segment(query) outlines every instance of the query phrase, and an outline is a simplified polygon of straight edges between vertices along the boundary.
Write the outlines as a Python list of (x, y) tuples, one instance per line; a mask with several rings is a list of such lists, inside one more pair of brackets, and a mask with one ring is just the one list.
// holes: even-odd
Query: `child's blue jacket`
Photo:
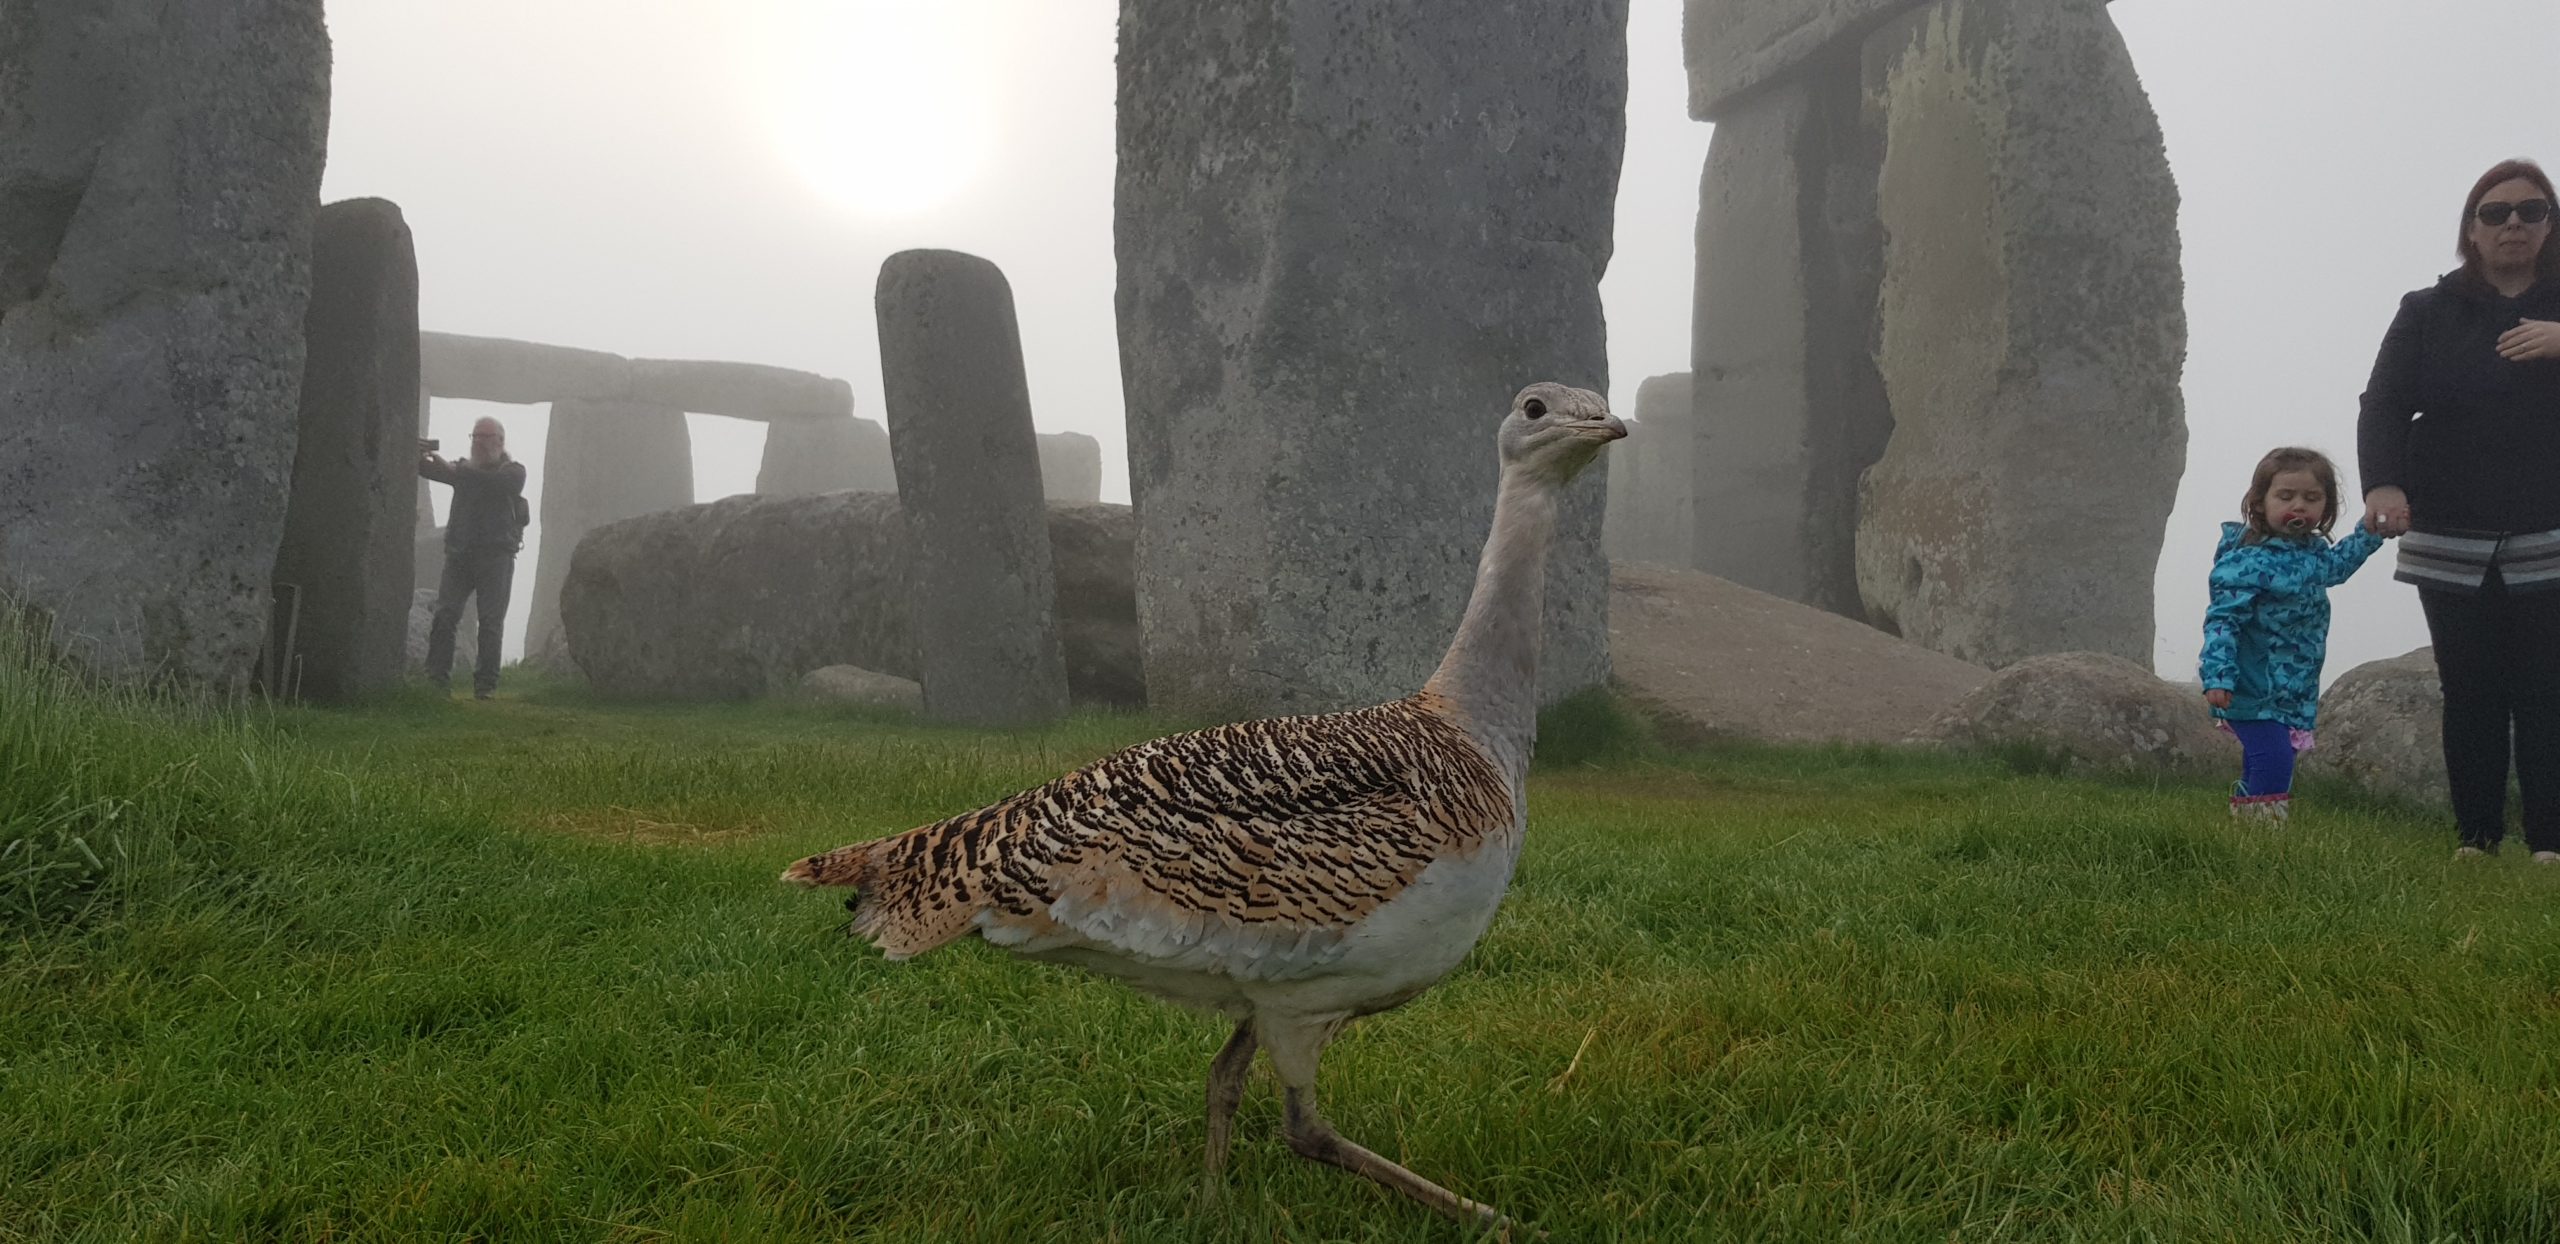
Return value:
[(2271, 537), (2253, 544), (2243, 542), (2246, 525), (2225, 522), (2212, 569), (2199, 672), (2203, 688), (2231, 691), (2231, 707), (2213, 710), (2215, 716), (2234, 721), (2270, 720), (2302, 730), (2315, 729), (2319, 684), (2331, 614), (2326, 589), (2345, 582), (2384, 542), (2360, 524), (2345, 539)]

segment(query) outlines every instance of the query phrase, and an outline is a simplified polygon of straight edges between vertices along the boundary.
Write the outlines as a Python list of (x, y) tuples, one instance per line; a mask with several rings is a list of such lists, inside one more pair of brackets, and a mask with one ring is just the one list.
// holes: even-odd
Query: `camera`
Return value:
[(438, 439), (421, 437), (418, 442), (420, 452), (425, 453), (437, 452), (441, 447)]

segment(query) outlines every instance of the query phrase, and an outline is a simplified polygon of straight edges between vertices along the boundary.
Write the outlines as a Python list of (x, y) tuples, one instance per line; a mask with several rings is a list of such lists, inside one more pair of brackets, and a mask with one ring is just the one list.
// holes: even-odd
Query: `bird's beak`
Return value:
[(1596, 418), (1576, 424), (1576, 430), (1593, 439), (1605, 443), (1623, 439), (1629, 434), (1624, 422), (1612, 414), (1604, 414)]

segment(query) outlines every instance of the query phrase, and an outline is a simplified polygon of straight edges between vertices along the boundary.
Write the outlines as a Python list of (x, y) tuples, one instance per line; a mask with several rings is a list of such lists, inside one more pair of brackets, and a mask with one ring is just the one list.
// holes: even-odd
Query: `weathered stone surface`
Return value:
[(2450, 805), (2443, 749), (2441, 688), (2431, 648), (2421, 648), (2399, 657), (2363, 664), (2341, 675), (2321, 697), (2316, 747), (2302, 758), (2304, 775), (2342, 779), (2377, 794), (2434, 809)]
[(588, 532), (615, 520), (687, 506), (695, 500), (689, 425), (680, 409), (583, 400), (555, 402), (551, 408), (542, 475), (539, 546), (529, 609), (525, 651), (528, 658), (548, 657), (560, 638), (560, 593), (575, 549)]
[(1854, 58), (1831, 57), (1738, 107), (1716, 127), (1702, 181), (1697, 240), (1698, 279), (1693, 328), (1696, 529), (1694, 565), (1744, 585), (1851, 616), (1862, 616), (1853, 552), (1859, 475), (1882, 454), (1893, 423), (1871, 354), (1881, 253), (1872, 197), (1881, 147), (1862, 121), (1859, 67)]
[(1683, 734), (1704, 738), (1740, 738), (1783, 743), (1897, 743), (1953, 707), (1992, 676), (1990, 671), (1888, 636), (1862, 623), (1696, 572), (1651, 565), (1614, 563), (1610, 619), (1614, 679), (1627, 696)]
[(889, 707), (920, 712), (923, 702), (922, 686), (912, 680), (848, 665), (831, 665), (812, 670), (801, 679), (799, 689), (803, 697), (824, 702)]
[(913, 604), (928, 717), (980, 725), (1029, 725), (1056, 719), (1068, 708), (1068, 687), (1061, 656), (1051, 553), (1046, 533), (1039, 457), (1010, 286), (992, 262), (958, 252), (910, 249), (885, 260), (875, 291), (884, 397), (900, 497), (916, 554)]
[(432, 396), (525, 404), (572, 400), (660, 408), (754, 420), (793, 420), (852, 414), (852, 396), (848, 382), (795, 370), (752, 363), (628, 358), (612, 353), (497, 338), (427, 331), (421, 334), (422, 377)]
[(1698, 526), (1695, 456), (1697, 447), (1691, 378), (1688, 373), (1671, 373), (1647, 378), (1638, 388), (1631, 438), (1641, 435), (1642, 453), (1604, 455), (1609, 481), (1604, 539), (1610, 559), (1684, 568), (1695, 565)]
[(398, 685), (405, 671), (404, 640), (414, 584), (418, 284), (412, 236), (397, 205), (381, 199), (355, 199), (323, 206), (315, 221), (298, 441), (285, 528), (273, 578), (299, 588), (294, 684), (305, 698), (338, 703)]
[(2214, 726), (2199, 694), (2160, 679), (2144, 667), (2109, 653), (2063, 653), (2030, 657), (2005, 668), (1913, 737), (1916, 742), (1972, 748), (2030, 747), (2068, 758), (2077, 767), (2096, 771), (2237, 772), (2239, 744)]
[(1134, 519), (1128, 506), (1052, 501), (1047, 504), (1047, 531), (1057, 589), (1057, 615), (1069, 691), (1077, 702), (1139, 708), (1147, 703), (1136, 598)]
[(1745, 96), (1787, 77), (1808, 63), (1835, 53), (1887, 19), (1926, 0), (1687, 0), (1684, 13), (1683, 44), (1689, 79), (1689, 106), (1691, 118), (1725, 123)]
[[(1509, 8), (1488, 21), (1418, 0), (1264, 0), (1209, 21), (1178, 0), (1122, 0), (1118, 62), (1117, 309), (1139, 539), (1140, 597), (1151, 700), (1182, 712), (1248, 713), (1330, 709), (1410, 694), (1433, 670), (1460, 618), (1490, 521), (1498, 470), (1491, 439), (1513, 393), (1539, 379), (1606, 391), (1606, 348), (1597, 283), (1610, 255), (1626, 96), (1625, 0)], [(1599, 537), (1605, 478), (1592, 470), (1571, 491), (1548, 582), (1542, 684), (1551, 699), (1607, 678), (1606, 587)]]
[[(800, 497), (735, 497), (618, 522), (594, 531), (578, 547), (562, 597), (562, 619), (571, 657), (593, 686), (610, 694), (681, 699), (730, 699), (791, 692), (809, 670), (842, 663), (913, 679), (917, 666), (908, 581), (913, 554), (897, 496), (883, 493), (839, 492)], [(1143, 703), (1132, 568), (1134, 521), (1127, 506), (1047, 506), (1065, 663), (1075, 701), (1133, 707)]]
[(761, 495), (804, 495), (849, 489), (861, 491), (895, 492), (895, 479), (886, 429), (872, 420), (849, 417), (818, 420), (775, 421), (768, 428), (755, 491)]
[(270, 580), (284, 524), (302, 376), (310, 246), (327, 126), (329, 53), (320, 0), (261, 0), (174, 6), (150, 0), (14, 0), (0, 19), (0, 592), (53, 615), (59, 637), (96, 670), (118, 676), (167, 675), (215, 686), (242, 686), (254, 671), (270, 618)]
[[(2179, 380), (2185, 340), (2174, 190), (2159, 130), (2122, 42), (2100, 0), (1941, 0), (1878, 31), (1869, 41), (1869, 110), (1886, 135), (1878, 204), (1886, 239), (1878, 362), (1895, 421), (1889, 445), (1863, 481), (1856, 555), (1859, 588), (1870, 620), (1927, 646), (1994, 667), (2037, 653), (2089, 649), (2147, 662), (2153, 639), (2153, 579), (2162, 534), (2186, 457)], [(2060, 464), (2079, 464), (2071, 488), (2042, 487)]]
[(1683, 41), (1690, 86), (1690, 116), (1722, 124), (1746, 97), (1808, 64), (1850, 46), (1882, 22), (1926, 0), (1686, 0)]
[(1082, 504), (1096, 504), (1100, 498), (1102, 473), (1101, 448), (1097, 439), (1083, 433), (1065, 432), (1039, 434), (1037, 441), (1044, 496), (1046, 500)]

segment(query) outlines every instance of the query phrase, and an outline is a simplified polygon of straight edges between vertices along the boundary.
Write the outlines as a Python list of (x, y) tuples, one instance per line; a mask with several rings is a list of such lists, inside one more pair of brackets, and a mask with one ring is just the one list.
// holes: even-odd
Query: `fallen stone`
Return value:
[(832, 665), (813, 670), (802, 677), (798, 688), (804, 697), (822, 702), (899, 708), (919, 712), (923, 704), (923, 688), (915, 681), (850, 665)]
[(327, 131), (330, 54), (320, 0), (268, 0), (172, 5), (155, 0), (16, 0), (0, 27), (0, 287), (0, 594), (51, 617), (55, 634), (80, 661), (108, 677), (169, 677), (222, 689), (245, 687), (257, 667), (271, 619), (270, 577), (283, 533), (303, 374), (311, 240)]
[[(911, 679), (918, 669), (908, 583), (914, 553), (899, 500), (894, 494), (849, 492), (793, 497), (738, 496), (608, 524), (590, 533), (576, 550), (562, 594), (562, 624), (571, 658), (593, 687), (607, 694), (661, 699), (735, 699), (792, 693), (807, 670), (843, 663)], [(1128, 506), (1048, 506), (1048, 518), (1064, 661), (1074, 702), (1136, 708), (1144, 703), (1131, 564), (1135, 524)]]
[(1616, 685), (1629, 699), (1686, 739), (1747, 739), (1778, 743), (1900, 743), (1991, 678), (1990, 671), (1888, 636), (1854, 620), (1690, 570), (1614, 561), (1609, 618)]
[(2341, 779), (2374, 794), (2433, 809), (2450, 807), (2442, 732), (2442, 695), (2432, 648), (2420, 648), (2402, 656), (2360, 665), (2340, 676), (2321, 697), (2316, 747), (2302, 758), (2303, 775)]
[[(1458, 625), (1489, 525), (1499, 470), (1491, 439), (1514, 393), (1534, 380), (1607, 390), (1606, 341), (1597, 284), (1610, 254), (1627, 93), (1626, 0), (1506, 7), (1497, 21), (1455, 20), (1449, 7), (1406, 0), (1284, 0), (1209, 21), (1188, 0), (1122, 0), (1118, 62), (1117, 311), (1139, 537), (1139, 584), (1151, 701), (1179, 713), (1240, 715), (1336, 709), (1410, 694), (1431, 674)], [(1605, 476), (1593, 469), (1570, 490), (1547, 584), (1541, 691), (1550, 702), (1608, 678), (1606, 564), (1599, 547)]]
[(882, 266), (875, 295), (884, 397), (899, 492), (915, 554), (912, 583), (920, 676), (929, 718), (983, 726), (1032, 726), (1062, 717), (1068, 705), (1037, 445), (1010, 286), (993, 263), (954, 251), (910, 250), (893, 254)]
[(291, 683), (306, 699), (341, 703), (396, 686), (405, 673), (404, 641), (414, 588), (418, 284), (412, 237), (398, 206), (382, 199), (355, 199), (323, 206), (315, 223), (298, 443), (285, 528), (273, 578), (299, 591)]
[[(1994, 668), (2040, 653), (2095, 650), (2146, 663), (2153, 651), (2155, 570), (2166, 521), (2187, 457), (2179, 378), (2186, 345), (2175, 188), (2154, 117), (2121, 38), (2099, 0), (1940, 0), (1892, 22), (1868, 39), (1868, 110), (1886, 138), (1877, 202), (1886, 237), (1877, 360), (1894, 420), (1889, 444), (1864, 477), (1856, 539), (1857, 582), (1869, 620), (1923, 645)], [(2036, 486), (2064, 463), (2088, 466), (2068, 490)]]
[(1970, 749), (2028, 748), (2065, 758), (2077, 769), (2101, 772), (2237, 773), (2240, 751), (2235, 740), (2215, 727), (2201, 696), (2162, 680), (2142, 666), (2107, 653), (2061, 653), (2031, 657), (2004, 668), (1913, 736), (1915, 742)]

